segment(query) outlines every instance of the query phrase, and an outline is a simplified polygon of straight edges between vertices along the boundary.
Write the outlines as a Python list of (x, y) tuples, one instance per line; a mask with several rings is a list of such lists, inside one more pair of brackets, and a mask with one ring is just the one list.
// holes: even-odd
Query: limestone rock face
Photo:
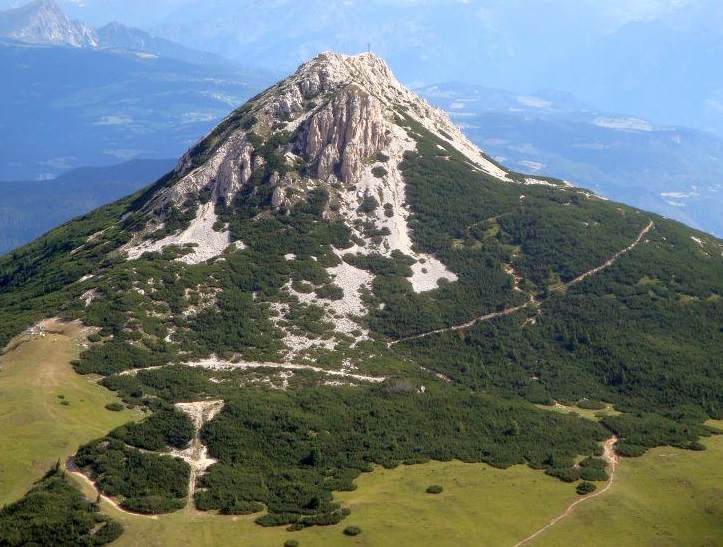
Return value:
[(171, 187), (160, 192), (161, 202), (179, 204), (206, 188), (210, 188), (213, 201), (220, 199), (230, 202), (243, 185), (248, 182), (257, 163), (253, 146), (249, 143), (243, 134), (238, 133), (233, 135), (222, 144), (208, 162), (196, 169), (192, 169), (192, 161), (188, 153), (180, 159), (176, 168), (176, 173), (182, 177), (178, 183)]
[(298, 151), (312, 160), (316, 165), (316, 177), (325, 180), (335, 173), (342, 182), (356, 182), (361, 171), (363, 161), (385, 148), (389, 143), (389, 133), (385, 121), (385, 107), (381, 101), (355, 85), (351, 85), (338, 93), (326, 107), (315, 112), (304, 124), (302, 135), (297, 144)]
[[(214, 200), (222, 199), (229, 204), (238, 192), (252, 180), (274, 187), (269, 204), (278, 209), (290, 194), (303, 195), (308, 185), (297, 188), (298, 192), (287, 192), (277, 187), (297, 184), (301, 178), (308, 177), (330, 184), (338, 182), (350, 187), (361, 182), (365, 167), (373, 163), (378, 154), (394, 148), (392, 140), (399, 137), (399, 125), (403, 116), (413, 119), (434, 133), (441, 135), (467, 157), (472, 165), (504, 179), (507, 174), (488, 160), (467, 140), (442, 111), (432, 107), (398, 82), (382, 59), (369, 53), (352, 56), (324, 53), (299, 67), (296, 73), (265, 91), (242, 110), (232, 114), (224, 123), (235, 128), (220, 136), (213, 132), (201, 142), (210, 153), (202, 162), (194, 162), (195, 148), (180, 159), (176, 169), (177, 183), (159, 192), (153, 207), (184, 204), (202, 190), (210, 191)], [(269, 152), (281, 158), (286, 164), (284, 171), (299, 172), (293, 179), (267, 164)], [(278, 144), (274, 148), (262, 144), (273, 138)], [(230, 120), (243, 119), (234, 126)], [(303, 173), (297, 170), (303, 164)]]
[(282, 206), (285, 200), (285, 196), (283, 191), (280, 187), (276, 187), (273, 192), (272, 196), (271, 203), (274, 208), (278, 208)]

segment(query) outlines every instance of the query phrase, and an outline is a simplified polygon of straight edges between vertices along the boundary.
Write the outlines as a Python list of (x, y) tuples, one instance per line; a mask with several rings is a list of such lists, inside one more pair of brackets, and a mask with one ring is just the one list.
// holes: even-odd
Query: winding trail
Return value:
[(157, 520), (159, 516), (145, 514), (129, 511), (120, 506), (114, 499), (102, 493), (96, 483), (92, 481), (89, 477), (66, 461), (65, 468), (66, 471), (92, 487), (100, 498), (112, 506), (116, 510), (120, 512), (131, 516)]
[[(387, 343), (388, 349), (399, 343), (420, 339), (434, 335), (449, 332), (455, 332), (472, 326), (478, 323), (488, 321), (515, 313), (530, 306), (539, 306), (539, 301), (530, 293), (528, 301), (523, 304), (480, 316), (466, 322), (398, 339)], [(621, 256), (630, 251), (638, 245), (649, 231), (655, 226), (651, 219), (648, 224), (643, 228), (632, 243), (625, 248), (617, 252), (602, 264), (585, 272), (568, 282), (550, 288), (551, 291), (560, 292), (592, 275), (598, 273), (614, 264)], [(508, 266), (508, 272), (515, 277), (515, 290), (519, 290), (520, 277)]]
[[(213, 358), (208, 358), (199, 361), (179, 363), (184, 366), (203, 368), (211, 370), (244, 370), (260, 368), (264, 368), (284, 370), (307, 370), (330, 376), (365, 382), (378, 383), (383, 382), (387, 377), (358, 374), (347, 372), (343, 370), (327, 369), (310, 365), (299, 364), (288, 362), (281, 363), (271, 362), (260, 362), (242, 361), (236, 362), (224, 361)], [(135, 375), (140, 371), (150, 371), (176, 366), (176, 364), (171, 364), (124, 370), (118, 373), (119, 376), (130, 375)]]
[(651, 219), (647, 226), (641, 231), (633, 242), (627, 247), (617, 252), (608, 260), (599, 266), (584, 273), (570, 281), (550, 290), (562, 290), (580, 282), (589, 276), (598, 273), (611, 265), (624, 254), (630, 251), (638, 245), (646, 234), (655, 226)]
[(426, 332), (392, 341), (387, 343), (388, 348), (400, 343), (423, 338), (437, 334), (448, 332), (453, 332), (468, 328), (478, 323), (488, 321), (500, 317), (512, 314), (537, 303), (531, 294), (529, 300), (523, 304), (496, 312), (490, 313), (473, 319), (467, 322)]
[(599, 496), (605, 493), (612, 487), (615, 477), (616, 470), (618, 462), (618, 457), (615, 453), (614, 446), (619, 439), (614, 435), (605, 442), (603, 458), (607, 461), (610, 467), (609, 478), (605, 487), (592, 494), (587, 495), (576, 500), (569, 504), (563, 513), (555, 518), (546, 525), (531, 535), (516, 543), (514, 547), (521, 547), (542, 534), (570, 515), (576, 506)]

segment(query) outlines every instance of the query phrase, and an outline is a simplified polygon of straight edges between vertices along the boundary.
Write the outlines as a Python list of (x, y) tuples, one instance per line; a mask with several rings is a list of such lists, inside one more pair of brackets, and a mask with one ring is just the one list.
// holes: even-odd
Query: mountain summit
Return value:
[[(463, 154), (474, 168), (504, 180), (507, 174), (487, 158), (465, 138), (443, 111), (434, 108), (399, 84), (382, 59), (370, 53), (351, 56), (323, 52), (284, 81), (271, 88), (222, 123), (223, 132), (215, 132), (181, 159), (175, 172), (176, 182), (158, 193), (145, 207), (161, 213), (148, 229), (162, 225), (168, 211), (185, 203), (194, 203), (202, 190), (211, 193), (211, 202), (199, 209), (194, 224), (181, 237), (185, 243), (198, 243), (198, 250), (186, 258), (211, 258), (206, 232), (196, 230), (196, 225), (215, 223), (212, 203), (231, 204), (236, 196), (259, 182), (269, 191), (268, 202), (274, 210), (286, 212), (308, 197), (310, 191), (321, 184), (336, 207), (326, 215), (345, 223), (363, 245), (358, 250), (364, 253), (375, 252), (388, 256), (395, 251), (407, 254), (417, 261), (412, 283), (418, 290), (434, 288), (439, 278), (455, 278), (432, 256), (419, 256), (413, 251), (407, 220), (411, 211), (405, 201), (404, 182), (399, 166), (406, 153), (414, 150), (416, 143), (400, 121), (405, 118), (444, 138), (456, 150)], [(360, 209), (373, 203), (384, 205), (369, 216), (375, 236), (365, 235), (363, 227), (354, 224)], [(178, 242), (174, 235), (161, 241), (129, 247), (131, 257)], [(216, 253), (222, 252), (229, 241), (214, 235)], [(264, 157), (270, 141), (275, 149), (273, 158)], [(144, 238), (145, 229), (133, 241)]]
[[(174, 511), (188, 503), (231, 515), (268, 510), (256, 522), (300, 528), (341, 522), (350, 512), (333, 501), (333, 491), (354, 489), (353, 479), (376, 464), (389, 466), (455, 459), (504, 467), (523, 462), (566, 481), (606, 479), (600, 441), (630, 457), (662, 443), (699, 450), (707, 417), (723, 417), (723, 330), (723, 242), (660, 217), (604, 200), (564, 182), (505, 171), (476, 149), (445, 116), (399, 84), (381, 59), (369, 53), (353, 56), (323, 53), (236, 110), (181, 158), (174, 170), (145, 190), (64, 225), (0, 261), (0, 342), (49, 315), (79, 320), (96, 329), (75, 365), (77, 372), (97, 374), (129, 404), (144, 406), (153, 414), (143, 422), (122, 427), (80, 448), (73, 462), (128, 510), (150, 513)], [(549, 411), (554, 402), (620, 411), (596, 421)]]
[(26, 5), (18, 8), (0, 12), (0, 36), (11, 38), (21, 41), (36, 44), (67, 45), (75, 47), (92, 47), (97, 46), (97, 37), (92, 29), (81, 23), (69, 20), (59, 7), (54, 0), (36, 0)]

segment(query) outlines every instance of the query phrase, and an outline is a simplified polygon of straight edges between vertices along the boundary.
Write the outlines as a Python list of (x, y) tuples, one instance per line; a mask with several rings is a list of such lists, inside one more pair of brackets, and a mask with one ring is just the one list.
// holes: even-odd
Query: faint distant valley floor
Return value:
[(610, 199), (657, 213), (719, 237), (723, 236), (723, 142), (714, 134), (685, 127), (662, 127), (632, 116), (599, 112), (562, 94), (554, 93), (524, 96), (512, 92), (450, 82), (416, 90), (434, 105), (446, 110), (471, 141), (507, 168), (524, 173), (560, 178)]
[(149, 159), (131, 161), (108, 167), (92, 167), (75, 169), (49, 181), (0, 181), (0, 256), (31, 241), (44, 233), (69, 220), (134, 192), (158, 179), (172, 168), (176, 161), (167, 159), (153, 160)]

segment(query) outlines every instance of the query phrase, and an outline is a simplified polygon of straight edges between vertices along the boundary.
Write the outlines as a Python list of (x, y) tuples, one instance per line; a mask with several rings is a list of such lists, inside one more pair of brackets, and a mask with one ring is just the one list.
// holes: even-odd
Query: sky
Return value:
[[(328, 2), (349, 5), (362, 1), (398, 7), (459, 4), (479, 5), (479, 16), (481, 20), (494, 21), (496, 17), (511, 10), (535, 13), (541, 25), (545, 25), (545, 13), (558, 12), (548, 10), (549, 6), (564, 7), (574, 14), (592, 13), (599, 18), (601, 25), (610, 26), (611, 29), (631, 21), (650, 19), (673, 11), (682, 5), (692, 3), (697, 0), (336, 0)], [(195, 0), (155, 0), (151, 2), (134, 0), (56, 0), (59, 5), (75, 16), (84, 13), (88, 16), (84, 19), (95, 25), (100, 25), (111, 20), (116, 20), (130, 24), (152, 26), (160, 16), (167, 12), (193, 2)], [(246, 4), (264, 5), (270, 3), (281, 3), (300, 0), (257, 0), (253, 2), (241, 0), (234, 3), (240, 7)], [(28, 0), (0, 0), (0, 9), (7, 9), (27, 4)]]
[[(323, 50), (357, 54), (368, 47), (385, 58), (399, 79), (411, 87), (454, 80), (530, 94), (545, 88), (571, 92), (582, 101), (602, 109), (651, 117), (654, 122), (686, 124), (723, 132), (723, 113), (716, 110), (723, 96), (723, 83), (707, 66), (719, 66), (722, 61), (715, 51), (723, 51), (723, 10), (716, 0), (261, 0), (55, 0), (68, 15), (97, 27), (115, 20), (196, 49), (214, 52), (249, 66), (261, 66), (283, 75), (292, 72), (300, 63)], [(686, 10), (697, 27), (674, 43), (675, 19), (685, 20)], [(712, 41), (697, 43), (700, 26), (714, 28)], [(23, 4), (24, 0), (0, 0), (0, 9)], [(643, 27), (645, 40), (633, 36)], [(657, 100), (654, 94), (669, 93)]]

